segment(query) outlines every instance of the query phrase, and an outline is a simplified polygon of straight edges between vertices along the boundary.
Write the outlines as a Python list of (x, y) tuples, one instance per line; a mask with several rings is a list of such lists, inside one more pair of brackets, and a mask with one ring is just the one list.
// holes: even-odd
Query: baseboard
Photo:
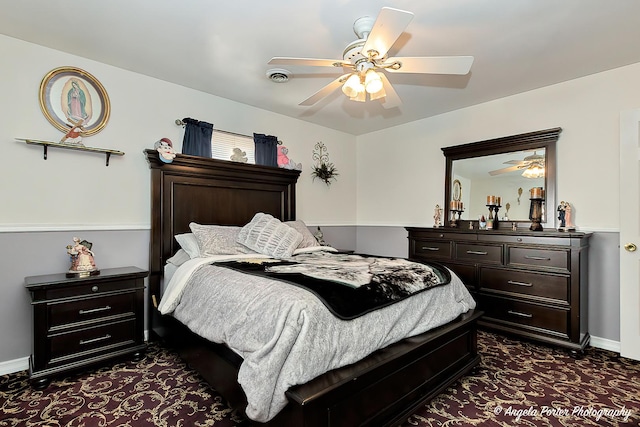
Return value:
[(24, 358), (16, 359), (4, 362), (0, 362), (0, 375), (5, 375), (14, 373), (25, 370), (28, 370), (29, 366), (29, 357), (22, 357)]
[(597, 337), (591, 336), (590, 342), (590, 346), (619, 353), (620, 353), (620, 342), (604, 338)]

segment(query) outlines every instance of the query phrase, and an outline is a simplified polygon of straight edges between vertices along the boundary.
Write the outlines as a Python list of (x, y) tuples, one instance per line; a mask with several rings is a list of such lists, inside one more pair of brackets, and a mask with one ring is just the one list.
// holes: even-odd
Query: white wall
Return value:
[[(255, 132), (277, 135), (289, 149), (289, 156), (304, 166), (297, 187), (297, 215), (311, 225), (354, 225), (356, 217), (355, 137), (329, 129), (210, 95), (89, 60), (0, 35), (0, 51), (3, 59), (0, 74), (0, 139), (2, 150), (0, 157), (0, 245), (3, 255), (0, 259), (0, 293), (0, 373), (4, 373), (3, 362), (9, 362), (10, 368), (24, 369), (31, 350), (31, 308), (24, 284), (24, 276), (63, 272), (70, 267), (65, 247), (76, 234), (93, 242), (98, 268), (116, 267), (129, 264), (144, 268), (148, 265), (150, 210), (150, 172), (143, 153), (162, 137), (169, 137), (180, 152), (184, 129), (174, 124), (175, 119), (189, 117), (213, 123), (216, 128), (249, 135)], [(111, 117), (103, 131), (84, 140), (85, 145), (124, 151), (124, 157), (113, 156), (106, 168), (104, 155), (51, 148), (45, 162), (42, 147), (17, 142), (14, 138), (23, 138), (59, 141), (63, 134), (47, 121), (39, 107), (38, 94), (41, 80), (50, 70), (63, 66), (72, 66), (86, 70), (102, 83), (110, 97)], [(313, 146), (320, 140), (328, 147), (330, 161), (335, 164), (340, 175), (330, 188), (320, 181), (312, 182), (311, 171)], [(346, 248), (355, 246), (355, 230), (350, 235), (336, 240)]]
[[(0, 35), (0, 50), (4, 58), (0, 81), (0, 139), (4, 146), (0, 158), (3, 180), (0, 196), (5, 202), (0, 217), (0, 229), (19, 229), (73, 227), (84, 225), (112, 228), (147, 228), (150, 222), (149, 203), (149, 170), (142, 152), (163, 136), (170, 138), (179, 152), (182, 144), (183, 128), (175, 125), (175, 119), (189, 117), (213, 123), (216, 128), (249, 135), (255, 132), (277, 135), (289, 149), (290, 157), (304, 165), (298, 188), (298, 217), (313, 224), (355, 224), (355, 140), (353, 136), (159, 80)], [(43, 160), (42, 147), (16, 142), (14, 137), (58, 141), (63, 135), (47, 121), (39, 107), (38, 91), (41, 80), (49, 71), (60, 66), (74, 66), (85, 70), (97, 78), (105, 87), (111, 102), (111, 117), (104, 130), (84, 140), (85, 145), (124, 151), (124, 157), (112, 157), (106, 168), (104, 155), (51, 148), (47, 160)], [(328, 147), (330, 159), (336, 166), (340, 175), (330, 188), (310, 176), (313, 145), (320, 140)]]
[(440, 148), (444, 147), (555, 127), (563, 128), (557, 144), (557, 199), (571, 201), (575, 209), (575, 220), (579, 228), (604, 231), (615, 231), (619, 229), (618, 209), (620, 189), (618, 179), (619, 147), (619, 111), (640, 106), (640, 63), (632, 65), (475, 106), (358, 137), (357, 224), (362, 225), (432, 225), (432, 214), (435, 203), (444, 203), (444, 158)]

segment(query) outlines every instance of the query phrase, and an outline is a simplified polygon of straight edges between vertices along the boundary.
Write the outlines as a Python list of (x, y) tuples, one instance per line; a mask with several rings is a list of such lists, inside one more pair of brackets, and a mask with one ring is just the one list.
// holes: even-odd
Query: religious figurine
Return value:
[(572, 207), (570, 202), (565, 202), (565, 229), (568, 231), (575, 231), (575, 225), (573, 224), (572, 211)]
[(73, 245), (66, 245), (67, 253), (70, 255), (71, 265), (67, 275), (69, 276), (73, 275), (86, 276), (99, 274), (99, 271), (96, 266), (94, 258), (94, 253), (91, 251), (92, 243), (86, 240), (82, 240), (77, 237), (73, 237)]
[(442, 208), (437, 203), (434, 210), (434, 228), (442, 227), (441, 226), (442, 212)]
[(158, 151), (160, 160), (165, 163), (171, 163), (176, 156), (171, 140), (167, 138), (162, 138), (154, 144), (154, 148)]
[(560, 223), (559, 228), (561, 231), (565, 229), (566, 225), (566, 203), (562, 200), (557, 208), (558, 214), (558, 218)]

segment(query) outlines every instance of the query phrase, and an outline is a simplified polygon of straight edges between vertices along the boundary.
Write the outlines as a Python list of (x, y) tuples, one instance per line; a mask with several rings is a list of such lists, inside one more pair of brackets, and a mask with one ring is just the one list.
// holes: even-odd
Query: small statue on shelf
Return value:
[(566, 226), (566, 205), (565, 201), (561, 201), (557, 208), (559, 224), (559, 230), (564, 230)]
[(230, 160), (236, 162), (243, 163), (247, 163), (248, 159), (245, 151), (243, 151), (239, 148), (233, 148), (233, 154), (230, 156)]
[(158, 151), (160, 160), (165, 163), (171, 163), (176, 156), (176, 154), (172, 144), (171, 140), (167, 138), (162, 138), (154, 144), (154, 148)]
[(442, 226), (441, 220), (442, 218), (442, 208), (438, 205), (440, 204), (436, 204), (434, 211), (434, 228), (437, 228)]
[(573, 223), (573, 210), (570, 202), (562, 201), (560, 206), (558, 208), (559, 212), (560, 226), (559, 231), (575, 231), (576, 229)]
[(66, 245), (67, 252), (70, 256), (71, 266), (66, 276), (86, 276), (99, 274), (99, 271), (96, 266), (93, 251), (91, 251), (92, 243), (82, 239), (74, 236), (72, 245)]
[(570, 203), (569, 202), (565, 202), (565, 214), (566, 230), (571, 231), (575, 230), (575, 225), (573, 224), (572, 213), (572, 207)]

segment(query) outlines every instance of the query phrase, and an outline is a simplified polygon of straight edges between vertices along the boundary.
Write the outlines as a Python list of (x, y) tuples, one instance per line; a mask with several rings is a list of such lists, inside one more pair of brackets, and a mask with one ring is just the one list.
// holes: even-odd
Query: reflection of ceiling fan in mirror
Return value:
[(400, 99), (383, 72), (402, 73), (452, 74), (463, 75), (468, 74), (474, 58), (470, 56), (420, 57), (388, 57), (387, 53), (404, 31), (413, 17), (413, 13), (384, 6), (375, 21), (370, 16), (361, 17), (354, 22), (353, 29), (359, 39), (349, 44), (344, 50), (342, 60), (330, 59), (275, 57), (270, 60), (268, 64), (333, 67), (339, 67), (348, 72), (339, 77), (299, 104), (307, 107), (314, 104), (341, 86), (344, 94), (354, 101), (365, 102), (368, 94), (371, 100), (380, 99), (384, 108), (396, 107), (401, 103)]
[(537, 178), (544, 177), (545, 169), (545, 157), (534, 152), (534, 154), (527, 156), (522, 160), (511, 160), (503, 163), (515, 165), (506, 168), (495, 170), (488, 172), (492, 177), (500, 174), (523, 170), (522, 176), (529, 178)]

